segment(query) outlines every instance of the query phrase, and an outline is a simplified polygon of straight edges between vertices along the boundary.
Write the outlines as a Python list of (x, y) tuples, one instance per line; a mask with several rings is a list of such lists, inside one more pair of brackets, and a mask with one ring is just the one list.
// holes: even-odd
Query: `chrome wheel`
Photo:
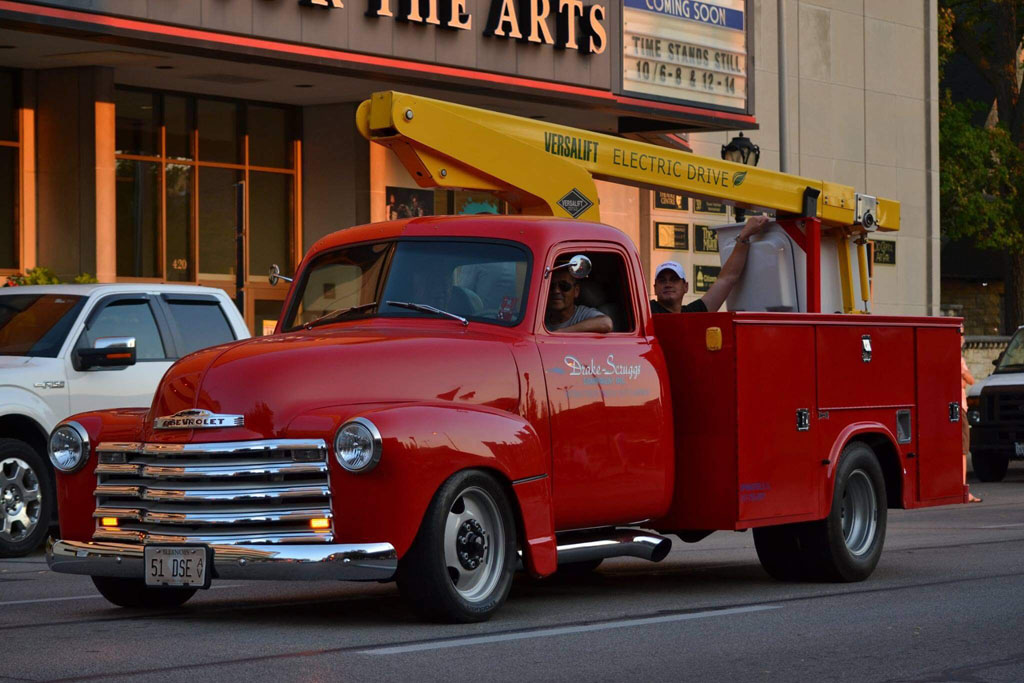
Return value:
[(505, 562), (506, 541), (503, 522), (497, 503), (489, 493), (481, 488), (475, 486), (464, 489), (449, 508), (445, 522), (443, 544), (446, 568), (456, 592), (466, 601), (475, 602), (489, 598), (500, 579)]
[(39, 478), (35, 471), (22, 458), (8, 457), (0, 461), (0, 511), (2, 511), (2, 526), (0, 526), (0, 541), (14, 543), (22, 541), (29, 537), (38, 526), (43, 502)]
[(851, 472), (843, 494), (841, 512), (841, 523), (844, 540), (849, 552), (855, 556), (861, 556), (868, 552), (874, 540), (877, 526), (877, 501), (875, 489), (869, 476), (861, 469)]

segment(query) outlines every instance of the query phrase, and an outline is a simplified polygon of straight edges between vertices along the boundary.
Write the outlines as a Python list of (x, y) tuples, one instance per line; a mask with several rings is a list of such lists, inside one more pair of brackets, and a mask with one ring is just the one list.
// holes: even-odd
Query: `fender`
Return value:
[(48, 436), (57, 423), (58, 417), (46, 402), (33, 392), (25, 388), (11, 384), (0, 386), (0, 415), (7, 415), (11, 414), (22, 415), (38, 423)]
[(319, 409), (295, 418), (287, 429), (288, 437), (324, 438), (333, 450), (334, 433), (345, 421), (358, 416), (371, 420), (381, 433), (383, 445), (379, 466), (364, 474), (347, 473), (330, 455), (330, 471), (336, 535), (339, 542), (391, 542), (400, 558), (406, 553), (415, 538), (427, 508), (439, 487), (455, 472), (472, 468), (488, 470), (506, 485), (511, 504), (518, 508), (523, 551), (528, 570), (540, 577), (553, 572), (557, 565), (549, 465), (549, 456), (532, 425), (518, 415), (482, 406), (454, 406), (449, 403), (421, 403), (396, 405), (340, 406)]
[(71, 474), (56, 472), (57, 499), (62, 538), (67, 540), (91, 541), (95, 526), (93, 515), (96, 506), (94, 493), (96, 486), (95, 466), (96, 462), (95, 448), (99, 442), (128, 442), (139, 441), (148, 411), (147, 407), (97, 411), (73, 415), (60, 422), (76, 421), (87, 431), (90, 444), (89, 456), (85, 465)]
[[(905, 473), (905, 459), (901, 452), (896, 439), (891, 430), (883, 424), (873, 421), (861, 421), (852, 423), (843, 428), (837, 436), (829, 451), (828, 461), (822, 494), (822, 517), (827, 516), (831, 509), (835, 484), (835, 477), (839, 462), (839, 458), (846, 445), (858, 435), (870, 434), (875, 437), (886, 440), (891, 446), (893, 451), (896, 455), (900, 473)], [(912, 488), (901, 481), (902, 501), (903, 507), (906, 507), (912, 494)], [(876, 453), (879, 457), (879, 463), (889, 484), (889, 476), (884, 459), (884, 454)]]

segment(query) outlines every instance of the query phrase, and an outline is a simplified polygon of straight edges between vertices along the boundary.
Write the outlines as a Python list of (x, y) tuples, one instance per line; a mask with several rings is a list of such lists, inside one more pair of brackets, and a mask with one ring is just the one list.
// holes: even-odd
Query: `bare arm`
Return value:
[(770, 220), (764, 216), (754, 216), (748, 219), (736, 242), (732, 252), (722, 268), (715, 282), (701, 299), (709, 312), (717, 311), (725, 301), (733, 288), (739, 280), (744, 270), (749, 250), (749, 239), (762, 231)]
[(559, 333), (570, 332), (579, 332), (608, 333), (613, 331), (613, 324), (611, 318), (605, 315), (602, 315), (587, 319), (573, 325), (558, 330)]

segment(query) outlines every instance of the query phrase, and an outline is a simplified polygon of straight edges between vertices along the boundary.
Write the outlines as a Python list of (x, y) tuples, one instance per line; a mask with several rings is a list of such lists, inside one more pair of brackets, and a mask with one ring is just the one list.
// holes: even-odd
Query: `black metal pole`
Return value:
[(236, 254), (236, 292), (235, 303), (241, 314), (245, 316), (245, 307), (244, 284), (245, 280), (244, 255), (244, 238), (245, 183), (242, 181), (235, 184), (236, 215), (235, 228)]

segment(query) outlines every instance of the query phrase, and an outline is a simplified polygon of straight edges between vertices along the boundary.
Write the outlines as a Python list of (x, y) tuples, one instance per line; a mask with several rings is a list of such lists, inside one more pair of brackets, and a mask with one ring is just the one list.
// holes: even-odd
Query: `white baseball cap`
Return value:
[(680, 263), (673, 261), (667, 261), (658, 266), (655, 272), (655, 279), (664, 271), (669, 270), (676, 274), (682, 281), (687, 281), (684, 268)]

